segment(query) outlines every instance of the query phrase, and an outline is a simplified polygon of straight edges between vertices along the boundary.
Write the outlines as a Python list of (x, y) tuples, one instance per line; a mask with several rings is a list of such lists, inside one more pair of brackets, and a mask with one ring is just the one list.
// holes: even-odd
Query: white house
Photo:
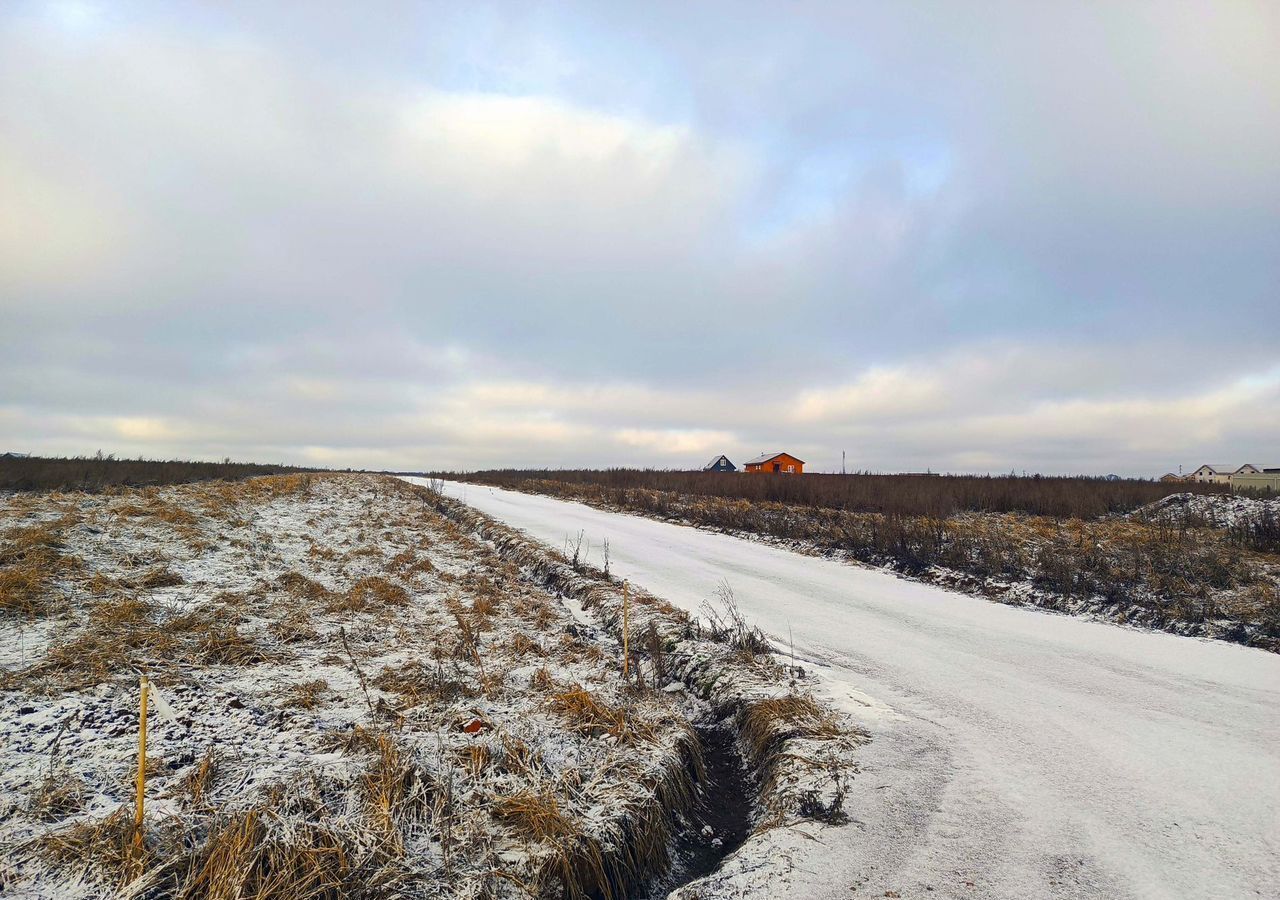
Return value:
[(1198, 483), (1212, 483), (1231, 484), (1235, 475), (1259, 474), (1260, 470), (1252, 464), (1245, 464), (1234, 468), (1228, 465), (1214, 464), (1204, 464), (1185, 477), (1186, 481)]

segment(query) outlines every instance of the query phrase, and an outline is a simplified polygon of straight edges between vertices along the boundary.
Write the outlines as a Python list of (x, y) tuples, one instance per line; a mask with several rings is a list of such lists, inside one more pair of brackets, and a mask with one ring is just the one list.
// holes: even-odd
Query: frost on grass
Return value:
[[(505, 561), (520, 568), (527, 579), (564, 597), (584, 618), (621, 644), (625, 622), (634, 683), (710, 707), (703, 720), (718, 720), (734, 734), (756, 792), (747, 837), (713, 872), (682, 885), (672, 896), (684, 898), (762, 898), (788, 895), (791, 873), (823, 853), (821, 830), (850, 822), (845, 805), (848, 781), (857, 775), (857, 751), (867, 738), (819, 704), (810, 690), (815, 678), (773, 651), (767, 637), (748, 623), (737, 609), (731, 585), (723, 582), (707, 601), (699, 617), (692, 619), (657, 596), (632, 588), (627, 594), (618, 581), (584, 563), (572, 545), (559, 554), (546, 551), (516, 531), (434, 492), (426, 493), (431, 504), (490, 543)], [(554, 698), (561, 709), (575, 709), (580, 728), (614, 729), (612, 712), (569, 691)], [(684, 784), (677, 782), (667, 786), (665, 807), (684, 808), (688, 800), (678, 795)], [(659, 882), (656, 897), (678, 883)], [(630, 600), (628, 615), (623, 614), (624, 595)]]
[[(1228, 640), (1280, 653), (1280, 499), (1222, 495), (1175, 494), (1128, 513), (1085, 518), (969, 510), (938, 516), (907, 512), (893, 514), (770, 501), (530, 478), (519, 478), (508, 486), (779, 544), (795, 550), (889, 568), (898, 574), (1013, 605), (1027, 605), (1139, 627)], [(506, 484), (506, 477), (499, 473), (480, 480)]]
[[(661, 667), (675, 625), (639, 615), (636, 646), (649, 646), (646, 680), (620, 678), (616, 637), (576, 621), (554, 591), (406, 484), (376, 477), (295, 475), (98, 495), (52, 494), (0, 497), (0, 889), (24, 897), (97, 897), (115, 891), (146, 897), (529, 896), (615, 892), (665, 865), (671, 828), (698, 772), (698, 745), (687, 720), (707, 705), (663, 686), (678, 675)], [(133, 829), (138, 675), (148, 672), (177, 719), (152, 715), (144, 840)]]

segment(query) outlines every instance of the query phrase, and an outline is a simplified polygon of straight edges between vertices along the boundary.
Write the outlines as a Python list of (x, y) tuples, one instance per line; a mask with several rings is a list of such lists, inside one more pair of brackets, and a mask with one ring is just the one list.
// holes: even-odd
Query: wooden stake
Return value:
[(624, 578), (623, 585), (623, 638), (624, 660), (623, 671), (624, 679), (628, 677), (629, 671), (629, 597), (628, 582)]
[(140, 677), (140, 706), (138, 768), (136, 783), (137, 791), (135, 821), (135, 843), (140, 849), (142, 842), (143, 833), (144, 803), (146, 772), (147, 718), (149, 683), (147, 676), (143, 673)]

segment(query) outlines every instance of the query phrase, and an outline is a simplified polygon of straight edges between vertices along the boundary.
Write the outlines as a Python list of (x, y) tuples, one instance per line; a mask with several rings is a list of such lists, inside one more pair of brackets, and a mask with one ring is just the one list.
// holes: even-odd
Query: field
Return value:
[[(489, 470), (464, 474), (447, 473), (443, 475), (514, 489), (531, 481), (587, 486), (597, 493), (645, 491), (844, 511), (895, 515), (943, 517), (963, 512), (1012, 512), (1042, 516), (1088, 518), (1119, 512), (1127, 512), (1170, 494), (1169, 485), (1141, 480), (1109, 481), (1093, 478), (938, 475), (808, 474), (801, 477), (749, 477), (740, 474), (628, 469), (601, 470)], [(1224, 493), (1223, 487), (1215, 485), (1181, 484), (1178, 489), (1194, 493)]]
[[(613, 470), (606, 472), (541, 473), (487, 472), (468, 474), (466, 480), (550, 495), (784, 543), (809, 552), (834, 554), (862, 563), (889, 566), (904, 574), (1007, 602), (1104, 617), (1122, 623), (1231, 640), (1274, 650), (1280, 648), (1280, 501), (1238, 498), (1215, 489), (1183, 490), (1171, 502), (1169, 486), (1148, 482), (1109, 482), (1093, 479), (1030, 479), (915, 476), (835, 476), (769, 477)], [(667, 489), (685, 483), (689, 490)]]
[[(725, 854), (766, 860), (776, 835), (838, 827), (861, 736), (811, 698), (805, 673), (778, 661), (725, 597), (699, 622), (640, 590), (624, 587), (606, 574), (552, 553), (432, 491), (375, 475), (291, 475), (106, 492), (0, 494), (0, 889), (12, 896), (280, 897), (479, 897), (634, 896), (684, 886), (685, 896), (706, 896), (696, 879)], [(143, 826), (135, 829), (139, 671), (152, 678), (161, 699), (152, 707)], [(710, 825), (715, 807), (731, 807), (716, 779), (736, 774), (742, 821)]]
[(212, 480), (238, 480), (254, 476), (303, 472), (308, 470), (280, 465), (226, 462), (217, 463), (175, 460), (120, 459), (100, 453), (92, 457), (0, 457), (0, 491), (82, 491), (95, 492), (116, 488), (170, 485)]

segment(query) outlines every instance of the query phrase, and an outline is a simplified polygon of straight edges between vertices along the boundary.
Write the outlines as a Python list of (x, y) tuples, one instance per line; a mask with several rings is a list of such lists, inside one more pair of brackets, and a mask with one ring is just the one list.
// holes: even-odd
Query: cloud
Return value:
[(975, 25), (959, 8), (800, 3), (784, 15), (765, 6), (668, 4), (659, 15), (622, 5), (444, 8), (414, 3), (357, 13), (229, 3), (212, 10), (139, 3), (28, 5), (0, 10), (0, 381), (0, 421), (9, 440), (34, 449), (250, 457), (416, 468), (497, 465), (697, 465), (711, 455), (787, 446), (820, 468), (835, 468), (843, 448), (860, 467), (1163, 471), (1182, 458), (1265, 456), (1278, 434), (1261, 409), (1274, 400), (1274, 285), (1280, 282), (1280, 79), (1267, 38), (1279, 24), (1271, 4), (1093, 7), (994, 4)]

